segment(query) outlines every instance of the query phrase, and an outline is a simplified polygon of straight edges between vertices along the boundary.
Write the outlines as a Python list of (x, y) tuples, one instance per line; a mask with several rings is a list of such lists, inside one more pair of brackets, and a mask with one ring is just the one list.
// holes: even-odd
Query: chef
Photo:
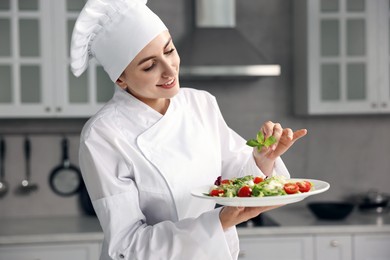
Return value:
[(223, 260), (238, 259), (239, 246), (236, 225), (275, 207), (216, 207), (214, 201), (195, 198), (190, 195), (191, 190), (202, 185), (211, 185), (221, 174), (223, 179), (252, 174), (258, 176), (282, 175), (289, 178), (289, 174), (280, 157), (298, 139), (306, 134), (305, 128), (294, 132), (268, 120), (260, 127), (266, 137), (273, 135), (277, 140), (276, 144), (258, 151), (245, 145), (245, 140), (228, 127), (222, 116), (215, 98), (207, 92), (188, 88), (181, 88), (178, 79), (180, 59), (168, 30), (162, 21), (146, 5), (146, 0), (89, 0), (79, 15), (73, 32), (71, 46), (71, 69), (77, 77), (85, 71), (91, 58), (95, 58), (102, 66), (116, 86), (113, 98), (85, 124), (81, 135), (80, 148), (80, 165), (87, 188), (104, 233), (101, 259), (125, 259), (138, 260), (159, 259), (196, 260), (219, 259)]

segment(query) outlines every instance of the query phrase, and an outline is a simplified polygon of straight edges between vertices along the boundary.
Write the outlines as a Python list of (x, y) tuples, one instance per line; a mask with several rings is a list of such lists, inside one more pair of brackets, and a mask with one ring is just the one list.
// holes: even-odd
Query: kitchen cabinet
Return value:
[(265, 260), (269, 259), (288, 260), (313, 260), (314, 253), (313, 248), (313, 240), (311, 236), (266, 236), (262, 237), (240, 237), (240, 248), (239, 259), (246, 260), (253, 260), (261, 258)]
[(370, 260), (374, 259), (381, 260), (390, 259), (390, 234), (386, 233), (382, 234), (329, 234), (289, 236), (269, 236), (265, 235), (261, 237), (251, 236), (240, 236), (240, 250), (239, 259), (246, 260), (254, 260), (260, 258), (266, 260), (276, 259), (281, 260), (286, 259), (290, 260), (294, 259), (305, 260), (305, 259), (316, 260), (330, 259), (335, 260)]
[(370, 1), (366, 0), (295, 0), (294, 5), (294, 85), (295, 114), (303, 115), (356, 114), (390, 113), (389, 58), (389, 0)]
[(314, 237), (315, 250), (316, 260), (326, 260), (330, 259), (335, 260), (352, 260), (352, 245), (351, 236), (345, 235), (319, 235)]
[(52, 259), (61, 260), (77, 259), (80, 260), (94, 260), (99, 259), (100, 253), (100, 245), (96, 243), (59, 244), (55, 244), (35, 245), (20, 245), (0, 246), (0, 260), (54, 260)]
[(353, 240), (354, 244), (354, 259), (357, 260), (373, 260), (371, 259), (380, 260), (386, 260), (390, 259), (390, 235), (386, 234), (375, 234), (371, 235), (358, 235), (354, 236)]
[(88, 70), (79, 78), (74, 77), (70, 70), (69, 47), (73, 26), (84, 3), (84, 0), (33, 0), (29, 1), (15, 0), (6, 0), (0, 2), (0, 29), (1, 33), (0, 44), (0, 118), (37, 117), (87, 117), (93, 114), (112, 96), (114, 89), (114, 84), (104, 72), (101, 66), (92, 61)]

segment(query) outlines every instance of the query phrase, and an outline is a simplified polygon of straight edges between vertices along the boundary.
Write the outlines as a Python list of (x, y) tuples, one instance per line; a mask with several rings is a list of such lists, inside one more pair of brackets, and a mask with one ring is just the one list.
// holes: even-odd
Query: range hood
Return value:
[(236, 24), (235, 13), (236, 6), (235, 0), (195, 0), (195, 28), (181, 43), (178, 47), (181, 59), (181, 64), (180, 75), (185, 78), (236, 77), (244, 78), (266, 76), (276, 76), (280, 75), (280, 65), (269, 64), (257, 49), (249, 43), (241, 33), (235, 28)]

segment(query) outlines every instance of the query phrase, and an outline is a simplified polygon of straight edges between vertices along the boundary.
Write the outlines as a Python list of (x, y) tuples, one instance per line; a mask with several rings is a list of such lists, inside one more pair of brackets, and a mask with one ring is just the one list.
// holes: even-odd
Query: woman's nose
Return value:
[(169, 60), (167, 60), (163, 62), (163, 68), (162, 77), (168, 78), (171, 77), (175, 76), (175, 71), (176, 71), (174, 66), (173, 66)]

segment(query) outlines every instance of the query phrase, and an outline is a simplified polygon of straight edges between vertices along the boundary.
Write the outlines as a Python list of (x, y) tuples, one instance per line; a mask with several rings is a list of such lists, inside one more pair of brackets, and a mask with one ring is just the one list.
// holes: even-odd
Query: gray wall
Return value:
[[(226, 121), (234, 129), (245, 138), (252, 138), (265, 120), (272, 120), (294, 129), (307, 128), (310, 133), (285, 154), (283, 158), (292, 176), (325, 180), (331, 183), (331, 190), (308, 200), (334, 200), (343, 199), (353, 194), (363, 193), (373, 188), (383, 191), (389, 191), (390, 177), (390, 140), (389, 135), (390, 121), (388, 116), (355, 116), (295, 117), (292, 110), (293, 99), (292, 34), (292, 0), (246, 0), (237, 2), (237, 27), (271, 62), (280, 64), (282, 68), (282, 75), (278, 77), (266, 77), (253, 81), (226, 81), (182, 82), (181, 86), (187, 86), (207, 90), (216, 96)], [(8, 146), (6, 173), (10, 180), (12, 190), (8, 195), (0, 200), (0, 217), (19, 216), (64, 215), (75, 215), (82, 214), (76, 197), (62, 198), (54, 194), (49, 188), (47, 182), (49, 172), (60, 160), (60, 142), (62, 133), (70, 133), (71, 147), (71, 161), (77, 165), (78, 134), (85, 120), (0, 120), (0, 133), (7, 133), (6, 138)], [(191, 25), (193, 17), (191, 13), (191, 0), (180, 1), (176, 0), (149, 0), (149, 5), (165, 22), (170, 29), (175, 41), (179, 43)], [(28, 196), (17, 196), (14, 191), (24, 174), (24, 167), (22, 147), (23, 137), (22, 133), (33, 133), (31, 137), (33, 145), (32, 168), (33, 178), (40, 186), (38, 191)]]

